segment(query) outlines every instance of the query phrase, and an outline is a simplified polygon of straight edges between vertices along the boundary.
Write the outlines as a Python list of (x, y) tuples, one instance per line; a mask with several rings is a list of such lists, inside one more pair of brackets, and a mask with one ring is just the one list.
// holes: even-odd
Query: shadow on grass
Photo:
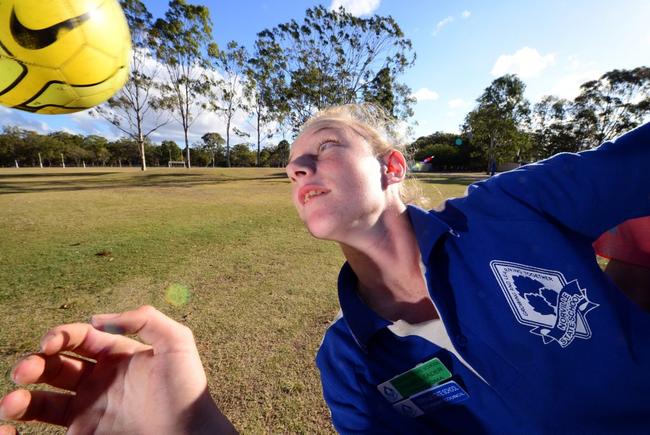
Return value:
[(138, 176), (148, 178), (156, 179), (154, 178), (175, 177), (206, 177), (206, 174), (197, 173), (193, 173), (188, 171), (187, 173), (176, 172), (170, 173), (164, 174), (166, 173), (144, 173)]
[[(92, 190), (104, 190), (126, 188), (152, 187), (157, 188), (188, 188), (196, 186), (238, 182), (265, 181), (275, 183), (290, 183), (285, 173), (276, 173), (260, 177), (216, 177), (203, 174), (173, 174), (142, 174), (136, 177), (130, 177), (122, 179), (108, 179), (104, 180), (92, 179), (85, 183), (83, 179), (71, 180), (46, 180), (50, 183), (45, 185), (42, 180), (34, 181), (22, 181), (15, 183), (0, 183), (0, 195), (27, 193), (75, 191)], [(71, 174), (65, 174), (60, 177), (67, 177)], [(185, 177), (180, 180), (179, 176)]]
[(62, 177), (73, 177), (78, 176), (85, 177), (116, 174), (120, 172), (72, 172), (58, 173), (50, 172), (48, 173), (34, 173), (4, 174), (0, 174), (0, 179), (13, 178), (39, 178)]

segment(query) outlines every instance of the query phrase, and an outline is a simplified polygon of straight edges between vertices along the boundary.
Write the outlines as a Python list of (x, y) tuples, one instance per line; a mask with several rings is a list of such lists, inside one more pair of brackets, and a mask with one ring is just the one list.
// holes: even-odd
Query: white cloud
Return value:
[(576, 71), (582, 68), (583, 67), (582, 63), (577, 55), (572, 54), (567, 57), (567, 60), (568, 64), (566, 68), (570, 71)]
[(435, 36), (445, 27), (454, 21), (454, 19), (452, 16), (448, 16), (436, 24), (436, 27), (433, 33), (433, 36)]
[(466, 19), (470, 17), (471, 13), (472, 12), (468, 10), (465, 10), (461, 13), (461, 17), (464, 19)]
[(62, 129), (72, 134), (95, 135), (100, 135), (110, 140), (114, 140), (125, 135), (110, 123), (101, 117), (95, 117), (90, 114), (89, 110), (65, 115), (71, 121), (67, 127)]
[(0, 106), (0, 127), (19, 127), (23, 129), (35, 131), (42, 134), (46, 134), (52, 131), (48, 123), (43, 120), (44, 115), (35, 115), (16, 109)]
[(419, 102), (426, 101), (434, 101), (438, 99), (440, 94), (425, 87), (421, 88), (412, 94), (412, 97), (417, 98), (415, 99)]
[(594, 80), (600, 77), (603, 73), (594, 70), (572, 73), (566, 75), (562, 77), (552, 86), (550, 94), (555, 95), (561, 98), (573, 99), (580, 94), (580, 86), (587, 81)]
[(563, 61), (564, 71), (563, 75), (558, 75), (551, 83), (550, 90), (545, 93), (555, 95), (562, 98), (573, 99), (580, 93), (580, 86), (585, 82), (597, 79), (604, 73), (603, 69), (595, 62), (583, 62), (576, 54), (571, 54), (566, 57), (566, 62)]
[(448, 104), (449, 108), (455, 109), (459, 109), (467, 106), (467, 102), (459, 98), (457, 98), (449, 100)]
[(332, 0), (330, 10), (336, 10), (340, 8), (338, 7), (343, 7), (346, 11), (355, 16), (368, 15), (372, 13), (378, 8), (380, 4), (380, 0)]
[(555, 54), (551, 53), (543, 56), (535, 49), (524, 47), (512, 54), (500, 55), (490, 73), (496, 77), (509, 73), (513, 73), (518, 75), (522, 78), (531, 78), (539, 76), (542, 71), (547, 67), (555, 63)]

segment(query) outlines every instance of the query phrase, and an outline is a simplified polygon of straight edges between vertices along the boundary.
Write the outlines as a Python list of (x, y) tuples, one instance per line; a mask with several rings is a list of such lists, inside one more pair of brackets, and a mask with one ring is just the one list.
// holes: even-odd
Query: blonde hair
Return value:
[[(318, 112), (304, 123), (301, 129), (300, 134), (311, 125), (317, 122), (328, 121), (338, 121), (350, 126), (353, 130), (365, 139), (372, 148), (375, 157), (381, 157), (393, 150), (398, 150), (409, 160), (406, 147), (406, 137), (398, 121), (387, 113), (382, 107), (371, 103), (360, 103), (358, 104), (348, 104), (326, 108)], [(400, 199), (405, 203), (412, 204), (427, 208), (429, 204), (428, 198), (424, 197), (420, 186), (415, 179), (409, 176), (407, 170), (407, 177), (399, 186)]]

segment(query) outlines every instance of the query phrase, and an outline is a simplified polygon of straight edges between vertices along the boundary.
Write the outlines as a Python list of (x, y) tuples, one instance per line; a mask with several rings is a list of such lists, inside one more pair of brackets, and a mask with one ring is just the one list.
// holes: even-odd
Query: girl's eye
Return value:
[(321, 152), (333, 146), (337, 145), (337, 143), (333, 141), (327, 141), (320, 144), (319, 147), (318, 151)]

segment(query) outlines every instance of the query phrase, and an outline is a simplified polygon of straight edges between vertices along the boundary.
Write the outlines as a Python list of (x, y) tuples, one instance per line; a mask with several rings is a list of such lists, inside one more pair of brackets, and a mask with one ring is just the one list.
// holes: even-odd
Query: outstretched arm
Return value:
[[(145, 306), (136, 310), (117, 314), (94, 316), (90, 324), (71, 324), (54, 327), (41, 340), (41, 352), (21, 360), (12, 371), (12, 378), (19, 385), (43, 383), (69, 391), (75, 394), (20, 389), (7, 394), (0, 403), (0, 418), (19, 421), (38, 421), (68, 427), (68, 433), (150, 433), (165, 434), (236, 433), (235, 429), (219, 410), (209, 394), (206, 377), (190, 330), (149, 306)], [(125, 337), (120, 334), (136, 334), (144, 343)], [(0, 433), (13, 433), (12, 426), (2, 426)]]
[(472, 190), (487, 189), (507, 200), (511, 207), (503, 207), (502, 212), (511, 215), (519, 210), (517, 203), (523, 212), (532, 211), (586, 237), (592, 241), (605, 231), (628, 219), (650, 214), (650, 122), (629, 132), (613, 141), (604, 143), (596, 149), (579, 153), (562, 153), (540, 162), (524, 166), (516, 170), (507, 172), (491, 179), (471, 186), (468, 197), (472, 198)]

